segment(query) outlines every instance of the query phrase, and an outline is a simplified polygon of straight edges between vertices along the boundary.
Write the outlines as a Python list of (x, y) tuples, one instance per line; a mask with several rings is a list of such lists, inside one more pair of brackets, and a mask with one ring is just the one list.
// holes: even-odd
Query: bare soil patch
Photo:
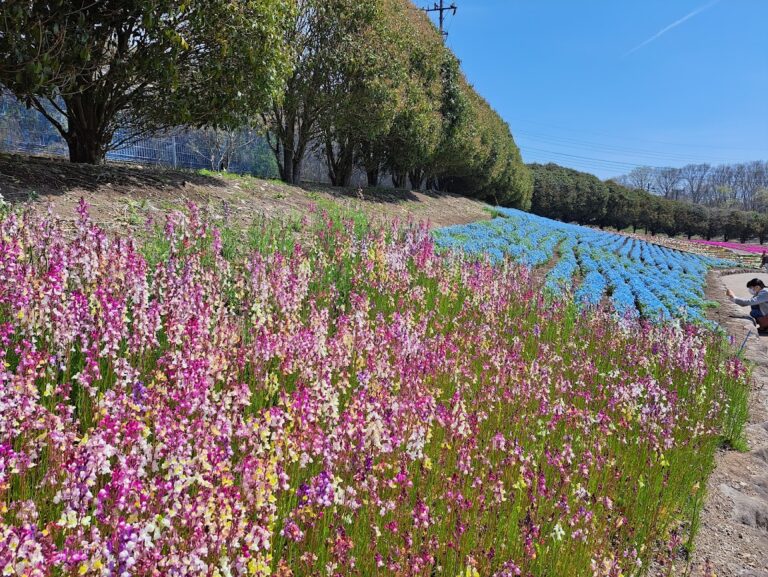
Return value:
[(190, 201), (204, 208), (215, 218), (244, 224), (258, 217), (277, 218), (298, 217), (330, 200), (343, 207), (359, 209), (374, 220), (399, 218), (426, 221), (434, 228), (492, 218), (485, 203), (455, 194), (394, 189), (347, 189), (318, 185), (292, 186), (279, 182), (238, 175), (205, 175), (196, 172), (114, 163), (97, 166), (75, 164), (59, 159), (0, 154), (0, 192), (6, 201), (14, 203), (52, 203), (55, 214), (67, 219), (74, 218), (74, 209), (81, 197), (90, 205), (92, 218), (107, 228), (121, 230), (141, 229), (147, 217), (183, 208)]

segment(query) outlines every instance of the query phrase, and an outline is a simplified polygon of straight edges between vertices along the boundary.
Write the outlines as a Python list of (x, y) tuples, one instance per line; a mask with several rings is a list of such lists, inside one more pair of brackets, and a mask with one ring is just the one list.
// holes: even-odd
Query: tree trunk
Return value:
[(109, 143), (100, 143), (91, 138), (84, 138), (75, 132), (64, 137), (68, 147), (70, 162), (75, 163), (93, 164), (94, 165), (100, 164), (104, 161), (106, 146)]
[(400, 189), (405, 188), (406, 179), (407, 175), (406, 173), (393, 173), (392, 178), (394, 187)]
[(328, 172), (333, 186), (343, 187), (347, 187), (351, 186), (351, 180), (354, 166), (352, 162), (345, 162), (343, 156), (333, 169)]
[(354, 167), (354, 154), (353, 146), (350, 138), (346, 138), (336, 144), (330, 140), (326, 140), (325, 146), (328, 169), (328, 175), (333, 186), (345, 187), (349, 187), (351, 183), (351, 179)]
[(287, 138), (282, 144), (282, 162), (278, 162), (279, 165), (281, 180), (292, 185), (293, 181), (294, 164), (293, 163), (293, 147), (292, 142), (287, 142)]
[[(74, 163), (101, 164), (113, 138), (113, 131), (109, 124), (113, 119), (108, 109), (108, 102), (98, 98), (99, 95), (92, 90), (62, 98), (65, 106), (61, 107), (61, 101), (49, 99), (47, 107), (39, 98), (30, 97), (30, 104), (46, 118), (59, 133), (67, 144), (70, 161)], [(50, 109), (56, 109), (61, 116), (57, 116)], [(61, 115), (67, 119), (62, 123)]]
[(357, 157), (357, 162), (364, 170), (366, 174), (368, 187), (379, 187), (382, 166), (381, 159), (381, 154), (379, 154), (377, 145), (373, 142), (367, 139), (360, 142)]
[(99, 94), (92, 90), (86, 90), (85, 92), (65, 97), (64, 102), (66, 109), (67, 125), (66, 132), (62, 134), (68, 146), (70, 161), (76, 163), (99, 164), (103, 162), (107, 150), (112, 139), (113, 134), (109, 127), (111, 119), (107, 117), (107, 104)]
[(377, 187), (379, 184), (379, 179), (380, 171), (378, 167), (374, 168), (370, 168), (366, 170), (367, 180), (369, 187)]
[(421, 189), (425, 179), (425, 170), (418, 168), (409, 172), (409, 178), (411, 183), (411, 187), (416, 190), (420, 190)]
[(281, 180), (290, 184), (299, 184), (301, 180), (304, 156), (306, 152), (310, 129), (314, 126), (313, 122), (308, 125), (305, 117), (297, 115), (295, 111), (287, 110), (280, 110), (276, 108), (271, 112), (272, 116), (262, 115), (265, 123), (272, 123), (273, 129), (267, 133), (267, 141), (276, 159)]
[(291, 183), (296, 185), (301, 184), (304, 155), (301, 151), (300, 155), (295, 155), (293, 159), (293, 168), (291, 177), (292, 177)]

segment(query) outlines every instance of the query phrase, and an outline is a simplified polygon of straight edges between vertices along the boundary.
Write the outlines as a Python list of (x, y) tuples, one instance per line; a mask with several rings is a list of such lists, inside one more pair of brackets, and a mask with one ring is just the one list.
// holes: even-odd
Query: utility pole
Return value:
[(452, 2), (450, 6), (444, 6), (444, 0), (440, 0), (439, 3), (435, 2), (432, 8), (423, 8), (422, 10), (428, 13), (433, 12), (439, 12), (439, 28), (440, 32), (443, 37), (447, 37), (448, 33), (444, 31), (444, 12), (448, 11), (452, 11), (452, 15), (455, 16), (457, 9), (455, 2)]

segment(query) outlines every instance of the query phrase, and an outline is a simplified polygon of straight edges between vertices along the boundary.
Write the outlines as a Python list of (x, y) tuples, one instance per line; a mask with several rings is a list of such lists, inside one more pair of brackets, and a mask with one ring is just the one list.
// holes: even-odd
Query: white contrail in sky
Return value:
[(662, 29), (654, 35), (630, 50), (623, 55), (626, 56), (636, 51), (657, 39), (664, 34), (705, 10), (706, 10), (721, 1), (719, 0), (711, 0), (710, 2), (698, 8)]

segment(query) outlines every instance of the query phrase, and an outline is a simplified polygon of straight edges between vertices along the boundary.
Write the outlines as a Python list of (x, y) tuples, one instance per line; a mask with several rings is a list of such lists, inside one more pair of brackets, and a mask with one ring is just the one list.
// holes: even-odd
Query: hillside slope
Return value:
[(387, 189), (343, 189), (320, 185), (291, 186), (284, 183), (231, 174), (206, 174), (124, 164), (109, 164), (101, 166), (79, 165), (56, 159), (0, 154), (0, 193), (7, 202), (51, 202), (56, 213), (68, 219), (75, 215), (74, 207), (82, 196), (89, 204), (93, 218), (109, 229), (140, 228), (147, 217), (183, 207), (189, 201), (209, 210), (216, 219), (247, 223), (257, 217), (286, 218), (303, 214), (315, 206), (326, 207), (328, 202), (361, 210), (374, 220), (398, 218), (429, 222), (434, 227), (466, 223), (490, 218), (487, 204), (455, 194)]

